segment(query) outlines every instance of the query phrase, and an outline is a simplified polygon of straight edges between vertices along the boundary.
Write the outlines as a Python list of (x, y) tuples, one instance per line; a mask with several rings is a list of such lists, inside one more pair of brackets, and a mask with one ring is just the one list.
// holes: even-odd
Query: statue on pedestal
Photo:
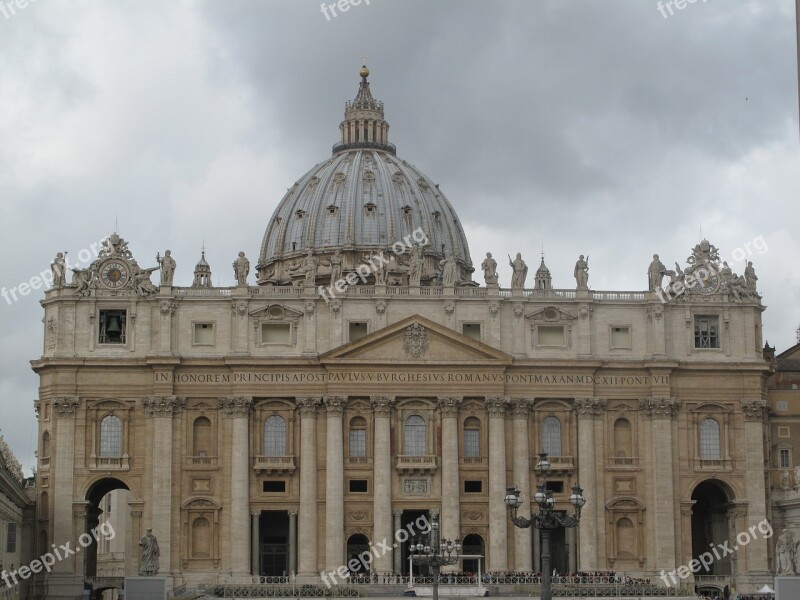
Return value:
[(67, 268), (64, 253), (58, 252), (51, 266), (51, 271), (53, 278), (52, 288), (56, 289), (63, 288), (66, 284), (66, 270)]
[(333, 255), (329, 260), (331, 272), (330, 281), (332, 285), (342, 279), (343, 271), (343, 258), (340, 249), (336, 249)]
[(458, 282), (459, 269), (458, 265), (451, 251), (448, 251), (445, 257), (439, 264), (442, 270), (442, 285), (445, 287), (452, 287)]
[(576, 280), (578, 290), (588, 290), (588, 256), (584, 260), (584, 255), (580, 255), (578, 260), (575, 265), (574, 270), (574, 276)]
[(653, 292), (662, 288), (662, 281), (667, 271), (665, 265), (660, 260), (658, 254), (654, 254), (653, 259), (648, 268), (648, 275), (649, 291)]
[(784, 528), (777, 541), (776, 548), (776, 553), (777, 575), (797, 575), (796, 566), (796, 559), (798, 543), (791, 531)]
[(518, 252), (514, 260), (512, 260), (509, 254), (509, 265), (513, 268), (513, 273), (511, 283), (511, 289), (524, 289), (525, 280), (527, 276), (528, 268), (526, 264), (521, 257), (521, 253)]
[(240, 251), (238, 254), (238, 258), (233, 262), (233, 266), (238, 285), (242, 286), (247, 285), (247, 277), (249, 273), (250, 263), (246, 257), (244, 252)]
[(174, 274), (176, 267), (176, 262), (171, 256), (171, 252), (168, 248), (162, 258), (158, 253), (156, 258), (161, 270), (161, 285), (166, 286), (172, 286)]
[(159, 568), (159, 563), (160, 551), (156, 537), (152, 533), (152, 529), (148, 528), (145, 535), (140, 540), (139, 545), (142, 549), (138, 572), (139, 576), (154, 576), (158, 574)]
[(422, 247), (418, 245), (414, 245), (411, 254), (409, 262), (409, 286), (418, 287), (420, 284), (422, 273), (423, 262), (422, 253)]
[(756, 283), (758, 279), (755, 273), (755, 271), (752, 265), (752, 261), (748, 261), (746, 267), (744, 271), (744, 275), (746, 282), (747, 287), (750, 292), (755, 293), (756, 291)]
[(486, 257), (482, 263), (481, 268), (483, 269), (485, 282), (487, 286), (498, 286), (498, 278), (496, 270), (497, 266), (497, 262), (493, 258), (491, 253), (487, 253)]

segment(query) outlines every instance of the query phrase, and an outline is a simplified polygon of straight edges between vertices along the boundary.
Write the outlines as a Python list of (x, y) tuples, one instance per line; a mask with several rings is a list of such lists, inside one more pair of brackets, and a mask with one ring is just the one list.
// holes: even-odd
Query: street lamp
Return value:
[(538, 507), (538, 512), (532, 515), (530, 519), (518, 516), (518, 510), (521, 505), (520, 492), (513, 485), (507, 488), (507, 493), (504, 500), (510, 512), (511, 520), (514, 525), (520, 528), (528, 528), (532, 526), (542, 531), (542, 552), (541, 557), (542, 579), (541, 600), (552, 600), (550, 540), (551, 531), (560, 527), (576, 528), (580, 521), (581, 509), (586, 502), (582, 488), (576, 485), (572, 489), (569, 501), (575, 508), (574, 516), (560, 514), (554, 511), (555, 503), (551, 490), (547, 490), (547, 477), (551, 464), (547, 458), (547, 453), (541, 452), (536, 467), (541, 474), (541, 480), (533, 497)]
[(439, 514), (434, 512), (429, 515), (431, 528), (427, 538), (418, 537), (412, 540), (410, 547), (413, 563), (419, 565), (426, 565), (430, 567), (433, 574), (433, 600), (438, 600), (438, 588), (440, 567), (456, 564), (460, 558), (461, 544), (458, 539), (454, 540), (445, 539), (440, 541), (439, 524)]

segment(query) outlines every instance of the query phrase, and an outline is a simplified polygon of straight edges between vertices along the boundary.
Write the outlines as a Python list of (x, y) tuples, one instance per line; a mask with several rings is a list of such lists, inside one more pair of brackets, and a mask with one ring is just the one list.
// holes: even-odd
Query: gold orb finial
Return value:
[(369, 70), (366, 65), (362, 65), (360, 72), (360, 76), (363, 78), (367, 78), (369, 75)]

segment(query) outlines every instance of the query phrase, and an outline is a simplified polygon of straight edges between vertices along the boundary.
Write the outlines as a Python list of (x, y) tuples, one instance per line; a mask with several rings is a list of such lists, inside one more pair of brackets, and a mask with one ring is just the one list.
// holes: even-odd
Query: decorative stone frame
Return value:
[[(85, 442), (86, 446), (87, 465), (89, 470), (118, 471), (126, 471), (130, 469), (130, 429), (131, 411), (133, 407), (133, 402), (114, 399), (102, 399), (88, 404), (86, 413), (87, 423), (87, 430), (90, 434)], [(121, 456), (100, 458), (100, 430), (101, 422), (107, 416), (117, 416), (121, 422)]]
[[(290, 474), (295, 471), (295, 433), (296, 423), (294, 402), (284, 398), (262, 398), (254, 402), (252, 417), (250, 424), (251, 432), (250, 453), (253, 458), (253, 467), (256, 472), (269, 475)], [(265, 422), (271, 416), (279, 416), (283, 418), (286, 424), (286, 444), (283, 456), (267, 457), (264, 453), (263, 443)], [(287, 490), (291, 487), (287, 484)]]
[[(689, 411), (693, 445), (693, 466), (695, 472), (728, 472), (733, 470), (732, 460), (730, 456), (730, 439), (732, 412), (729, 408), (717, 403), (700, 403)], [(715, 419), (719, 425), (720, 437), (720, 459), (702, 459), (700, 453), (701, 442), (700, 437), (700, 423), (707, 418)]]
[(562, 474), (569, 475), (574, 469), (575, 464), (574, 457), (574, 450), (576, 446), (574, 416), (572, 406), (566, 401), (558, 399), (552, 399), (536, 398), (532, 405), (529, 428), (530, 470), (535, 471), (539, 453), (541, 452), (541, 426), (544, 419), (551, 416), (558, 418), (561, 423), (561, 441), (562, 457), (549, 456), (552, 474)]
[[(609, 401), (605, 413), (606, 425), (604, 429), (606, 437), (605, 443), (607, 459), (606, 464), (607, 469), (615, 471), (641, 471), (640, 422), (640, 413), (638, 405), (632, 402), (620, 401)], [(618, 420), (624, 418), (631, 424), (631, 445), (632, 457), (616, 457), (615, 452), (615, 425)]]
[[(791, 443), (784, 443), (777, 445), (775, 451), (776, 463), (773, 468), (779, 470), (794, 469), (794, 464), (793, 447)], [(780, 464), (780, 454), (782, 450), (787, 450), (789, 453), (789, 458), (790, 466), (785, 467)]]
[[(644, 519), (646, 507), (637, 499), (632, 497), (618, 497), (611, 500), (606, 504), (607, 528), (606, 548), (609, 565), (612, 569), (616, 568), (616, 563), (637, 561), (640, 569), (646, 565), (645, 526)], [(619, 541), (617, 537), (617, 525), (619, 521), (627, 518), (634, 524), (634, 542), (635, 546), (632, 558), (624, 557), (619, 557)]]
[[(217, 569), (220, 563), (219, 518), (221, 507), (215, 500), (207, 497), (193, 497), (184, 502), (181, 507), (181, 560), (183, 568), (189, 570), (205, 570), (211, 568)], [(193, 538), (193, 523), (200, 518), (204, 518), (209, 522), (211, 547), (209, 557), (192, 557)]]
[[(476, 399), (465, 399), (459, 411), (458, 419), (459, 451), (459, 458), (460, 468), (466, 468), (472, 471), (477, 470), (488, 471), (488, 417), (486, 412), (484, 403), (480, 400)], [(466, 457), (464, 454), (464, 441), (465, 423), (469, 418), (474, 418), (478, 420), (480, 424), (479, 445), (480, 443), (480, 456), (476, 457)]]
[[(437, 429), (441, 426), (437, 416), (438, 407), (434, 401), (420, 398), (397, 400), (395, 412), (395, 443), (397, 459), (397, 470), (403, 473), (416, 475), (435, 472), (439, 454)], [(405, 425), (408, 418), (413, 415), (418, 415), (424, 419), (426, 427), (425, 435), (426, 445), (425, 455), (419, 456), (405, 455)]]
[[(296, 310), (280, 304), (270, 304), (254, 311), (250, 312), (250, 317), (254, 332), (254, 345), (259, 348), (282, 347), (296, 346), (299, 326), (303, 317), (303, 313)], [(262, 338), (262, 325), (271, 323), (288, 323), (290, 326), (289, 343), (285, 344), (271, 343), (264, 342)]]
[[(368, 399), (359, 399), (355, 400), (351, 400), (346, 406), (343, 416), (343, 424), (344, 434), (343, 447), (345, 469), (351, 469), (368, 468), (368, 474), (372, 476), (372, 469), (374, 449), (374, 421), (372, 417), (372, 409)], [(365, 429), (366, 433), (366, 451), (364, 457), (350, 457), (350, 436), (351, 422), (357, 418), (362, 418), (366, 423)], [(349, 476), (354, 476), (354, 474), (349, 474)]]
[[(88, 307), (90, 323), (89, 330), (89, 351), (100, 349), (106, 351), (121, 350), (129, 352), (135, 350), (136, 299), (130, 302), (127, 298), (123, 301), (115, 301), (106, 299), (90, 302)], [(100, 317), (101, 311), (121, 311), (125, 313), (125, 343), (103, 343), (99, 342), (100, 326)]]
[(468, 319), (464, 320), (458, 320), (458, 333), (467, 337), (463, 330), (465, 325), (476, 325), (480, 326), (480, 340), (475, 340), (472, 338), (467, 338), (473, 341), (477, 341), (481, 343), (485, 343), (484, 341), (487, 330), (486, 329), (486, 324), (483, 320)]
[[(628, 322), (624, 323), (618, 322), (608, 322), (608, 347), (609, 351), (620, 351), (624, 352), (633, 350), (633, 341), (634, 327), (632, 323)], [(629, 341), (627, 346), (613, 346), (613, 328), (628, 328)]]
[[(577, 315), (555, 306), (546, 306), (525, 315), (530, 324), (530, 336), (531, 338), (530, 347), (534, 349), (540, 348), (553, 349), (571, 350), (573, 345), (573, 331)], [(562, 326), (564, 330), (564, 345), (543, 345), (539, 343), (539, 326)]]
[[(185, 407), (184, 413), (186, 432), (185, 436), (186, 444), (185, 456), (187, 469), (196, 470), (217, 470), (219, 466), (220, 447), (219, 443), (220, 439), (219, 408), (204, 400)], [(211, 423), (211, 436), (214, 443), (214, 453), (206, 457), (194, 456), (194, 422), (201, 417), (206, 417)]]
[[(193, 349), (198, 348), (215, 348), (217, 344), (217, 321), (208, 319), (202, 320), (197, 320), (193, 319), (191, 322), (191, 328), (190, 332), (191, 338), (191, 346)], [(212, 343), (205, 343), (197, 342), (195, 338), (195, 329), (197, 325), (211, 325), (212, 331)]]
[(371, 319), (362, 318), (354, 319), (345, 320), (343, 333), (346, 338), (343, 342), (343, 344), (353, 343), (354, 340), (350, 340), (350, 325), (353, 323), (365, 323), (367, 332), (361, 339), (366, 336), (373, 332), (373, 324)]
[[(729, 337), (727, 334), (730, 324), (730, 317), (727, 311), (723, 307), (699, 306), (686, 307), (685, 322), (687, 333), (687, 344), (686, 351), (688, 356), (694, 353), (721, 353), (726, 356), (730, 356)], [(700, 317), (716, 317), (718, 321), (719, 348), (699, 348), (695, 347), (694, 331), (695, 320)]]

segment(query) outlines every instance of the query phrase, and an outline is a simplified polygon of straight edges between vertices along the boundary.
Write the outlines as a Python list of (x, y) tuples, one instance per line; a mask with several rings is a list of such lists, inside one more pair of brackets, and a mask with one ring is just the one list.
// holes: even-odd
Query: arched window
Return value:
[(562, 446), (561, 423), (557, 417), (549, 416), (542, 421), (541, 428), (542, 450), (552, 456), (562, 456)]
[(367, 457), (366, 445), (367, 423), (365, 419), (361, 417), (355, 417), (350, 421), (349, 436), (349, 457)]
[(413, 415), (408, 417), (405, 424), (404, 451), (405, 455), (414, 456), (421, 456), (426, 454), (426, 425), (424, 419), (418, 415)]
[(264, 427), (264, 456), (284, 456), (286, 451), (286, 422), (282, 417), (274, 415), (267, 418)]
[(721, 458), (720, 443), (720, 429), (719, 424), (715, 419), (709, 418), (701, 420), (700, 427), (700, 458), (706, 460), (718, 460)]
[(468, 417), (464, 423), (464, 440), (463, 447), (464, 457), (480, 457), (480, 426), (481, 428), (480, 420), (475, 417)]
[(614, 456), (621, 458), (628, 458), (632, 456), (632, 430), (630, 421), (624, 418), (620, 418), (615, 421), (614, 426)]
[(122, 428), (120, 419), (112, 414), (102, 419), (100, 426), (100, 449), (99, 456), (107, 458), (119, 458), (122, 453)]
[(194, 520), (192, 524), (192, 558), (208, 558), (211, 553), (211, 530), (209, 522), (206, 518), (201, 517)]
[(634, 558), (636, 554), (636, 549), (635, 530), (633, 522), (627, 518), (623, 518), (617, 521), (616, 528), (617, 556), (620, 558)]
[(210, 420), (205, 417), (199, 417), (194, 421), (193, 428), (193, 456), (198, 457), (207, 457), (211, 455), (210, 451), (212, 446), (212, 425)]
[(50, 457), (50, 436), (49, 432), (45, 431), (42, 437), (42, 458), (46, 458)]

